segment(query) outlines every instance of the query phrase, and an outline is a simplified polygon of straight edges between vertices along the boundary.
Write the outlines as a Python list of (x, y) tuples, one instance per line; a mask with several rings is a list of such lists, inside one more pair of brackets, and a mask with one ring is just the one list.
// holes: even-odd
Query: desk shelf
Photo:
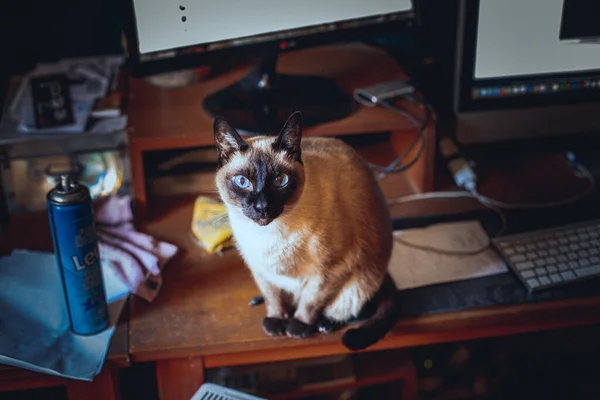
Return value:
[[(213, 146), (212, 118), (202, 110), (202, 101), (210, 94), (236, 81), (247, 73), (249, 67), (245, 66), (221, 74), (214, 78), (181, 88), (159, 88), (141, 79), (131, 79), (128, 100), (130, 161), (134, 180), (133, 185), (136, 215), (144, 215), (153, 200), (148, 196), (146, 169), (146, 152)], [(287, 53), (280, 56), (278, 67), (279, 72), (291, 74), (315, 74), (316, 70), (320, 75), (332, 78), (350, 94), (357, 88), (404, 76), (401, 68), (391, 57), (381, 50), (363, 45), (350, 44), (323, 47)], [(356, 112), (346, 118), (306, 129), (304, 136), (332, 136), (389, 134), (389, 147), (397, 154), (402, 153), (417, 134), (415, 127), (403, 116), (389, 109), (359, 106)], [(420, 192), (433, 190), (435, 143), (435, 119), (425, 128), (425, 150), (417, 163), (406, 173), (415, 191)], [(425, 109), (415, 104), (407, 104), (408, 110), (418, 117), (425, 116)]]
[[(392, 350), (350, 355), (343, 358), (337, 357), (333, 360), (318, 358), (306, 360), (302, 362), (294, 361), (251, 365), (228, 368), (226, 370), (214, 369), (207, 372), (207, 381), (225, 386), (229, 386), (240, 391), (251, 391), (258, 396), (274, 400), (286, 400), (317, 397), (366, 388), (379, 387), (391, 385), (395, 389), (399, 389), (401, 396), (393, 396), (404, 400), (416, 398), (416, 370), (407, 352), (403, 350)], [(322, 369), (324, 373), (330, 373), (332, 369), (341, 368), (341, 363), (349, 362), (352, 367), (352, 373), (343, 379), (325, 379), (312, 386), (308, 385), (303, 387), (300, 376), (299, 368), (309, 368)], [(254, 382), (250, 385), (257, 386), (252, 389), (242, 387), (236, 388), (236, 382)], [(272, 374), (274, 370), (284, 381), (278, 380), (272, 381)], [(311, 366), (316, 361), (319, 365)]]

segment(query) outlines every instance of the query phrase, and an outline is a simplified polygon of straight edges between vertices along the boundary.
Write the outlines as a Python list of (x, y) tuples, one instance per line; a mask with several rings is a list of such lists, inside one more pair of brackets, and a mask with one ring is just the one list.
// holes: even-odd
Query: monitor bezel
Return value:
[(459, 19), (457, 38), (455, 93), (455, 112), (461, 112), (482, 111), (498, 109), (512, 109), (516, 108), (600, 102), (600, 89), (578, 90), (553, 93), (548, 93), (495, 98), (472, 99), (472, 89), (481, 86), (494, 86), (528, 84), (543, 80), (560, 80), (568, 78), (580, 79), (600, 77), (600, 69), (584, 71), (577, 73), (546, 73), (533, 76), (529, 75), (516, 76), (505, 78), (482, 79), (476, 80), (474, 75), (480, 0), (462, 0), (458, 9)]
[[(195, 68), (200, 66), (218, 64), (225, 65), (256, 60), (263, 56), (268, 56), (278, 53), (343, 42), (357, 41), (369, 37), (382, 36), (396, 34), (411, 28), (418, 23), (418, 2), (412, 0), (412, 10), (398, 13), (404, 17), (388, 22), (327, 32), (321, 32), (314, 34), (305, 34), (288, 38), (284, 40), (272, 40), (238, 46), (223, 48), (158, 60), (146, 61), (141, 61), (133, 0), (125, 0), (124, 5), (125, 9), (124, 13), (125, 17), (124, 32), (126, 43), (126, 54), (129, 71), (133, 77), (142, 77), (180, 70)], [(292, 43), (285, 48), (281, 48), (281, 42)], [(186, 46), (175, 50), (193, 48), (194, 46)], [(206, 45), (206, 43), (200, 43), (195, 46)]]

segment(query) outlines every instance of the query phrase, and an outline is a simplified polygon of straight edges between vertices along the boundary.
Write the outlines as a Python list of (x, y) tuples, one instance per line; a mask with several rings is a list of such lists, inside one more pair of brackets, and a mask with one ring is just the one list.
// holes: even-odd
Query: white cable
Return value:
[[(517, 203), (511, 204), (502, 202), (485, 196), (478, 192), (475, 182), (470, 182), (465, 185), (466, 191), (433, 192), (414, 194), (388, 200), (388, 206), (390, 206), (423, 200), (436, 199), (443, 199), (470, 198), (479, 201), (482, 205), (496, 213), (500, 218), (502, 225), (500, 229), (494, 237), (500, 236), (507, 229), (507, 221), (502, 209), (507, 209), (511, 210), (525, 208), (545, 208), (561, 206), (574, 202), (583, 198), (589, 194), (594, 190), (596, 184), (594, 176), (582, 165), (576, 162), (575, 166), (578, 171), (589, 183), (588, 187), (583, 191), (574, 196), (572, 196), (556, 201), (540, 203)], [(413, 245), (402, 241), (403, 244), (443, 254), (473, 254), (473, 252), (452, 253), (445, 250), (438, 249)], [(575, 162), (574, 158), (570, 161)]]
[[(390, 206), (423, 200), (438, 199), (447, 199), (468, 198), (477, 200), (484, 206), (497, 214), (501, 222), (501, 226), (499, 230), (492, 238), (492, 239), (501, 235), (507, 229), (507, 221), (505, 216), (501, 209), (493, 205), (484, 203), (477, 197), (471, 193), (466, 191), (452, 191), (448, 192), (431, 192), (414, 194), (388, 200), (388, 206)], [(395, 238), (395, 240), (399, 241), (405, 245), (441, 254), (452, 255), (474, 255), (490, 247), (491, 241), (484, 247), (475, 251), (455, 252), (451, 252), (447, 250), (437, 249), (433, 247), (416, 245), (400, 240), (402, 239)]]
[(475, 198), (472, 194), (466, 191), (450, 191), (448, 192), (435, 192), (419, 193), (411, 195), (408, 195), (397, 198), (389, 199), (388, 201), (388, 205), (393, 205), (411, 202), (422, 200), (432, 199), (449, 198)]

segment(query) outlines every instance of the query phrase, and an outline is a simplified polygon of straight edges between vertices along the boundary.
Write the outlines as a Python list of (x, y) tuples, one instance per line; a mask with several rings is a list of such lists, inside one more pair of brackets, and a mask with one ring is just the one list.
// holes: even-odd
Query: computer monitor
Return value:
[(563, 0), (461, 0), (459, 10), (459, 21), (454, 88), (454, 109), (456, 120), (456, 137), (459, 142), (469, 144), (578, 133), (600, 132), (600, 47), (596, 44), (583, 44), (565, 43), (560, 38)]
[(564, 0), (561, 22), (560, 33), (560, 39), (565, 42), (588, 43), (596, 43), (600, 44), (600, 23), (597, 22), (600, 15), (600, 2), (597, 0)]
[(343, 41), (361, 40), (377, 35), (396, 33), (410, 25), (416, 14), (411, 0), (243, 0), (183, 0), (179, 3), (156, 0), (129, 0), (126, 25), (127, 51), (133, 75), (138, 77), (206, 64), (256, 61), (255, 67), (240, 81), (207, 97), (201, 106), (212, 116), (223, 116), (243, 133), (250, 135), (267, 133), (280, 128), (293, 110), (302, 110), (304, 126), (310, 126), (345, 117), (354, 111), (355, 104), (350, 94), (344, 92), (332, 80), (317, 76), (320, 71), (314, 70), (314, 76), (285, 75), (276, 73), (277, 56), (282, 52)]

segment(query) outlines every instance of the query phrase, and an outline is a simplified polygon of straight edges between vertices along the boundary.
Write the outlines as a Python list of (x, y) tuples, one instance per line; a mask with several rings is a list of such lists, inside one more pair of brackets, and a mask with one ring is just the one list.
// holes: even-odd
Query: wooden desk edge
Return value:
[[(455, 312), (436, 314), (404, 319), (397, 324), (395, 329), (382, 340), (362, 352), (413, 347), (418, 346), (512, 335), (548, 330), (582, 326), (600, 323), (600, 297), (584, 298), (481, 308)], [(255, 349), (247, 350), (249, 343), (243, 343), (233, 348), (228, 343), (212, 347), (139, 351), (132, 349), (131, 358), (133, 362), (159, 361), (173, 359), (190, 359), (201, 358), (205, 368), (212, 368), (317, 357), (352, 353), (339, 341), (322, 343), (304, 342), (299, 338), (296, 346), (272, 346), (265, 348), (258, 343)], [(445, 324), (442, 318), (447, 321), (462, 321), (467, 323), (453, 329), (443, 330), (439, 329), (419, 330), (418, 320), (424, 319), (424, 326), (438, 327)], [(515, 314), (521, 315), (522, 321), (504, 324), (500, 321), (493, 323), (489, 323), (490, 318), (506, 317)], [(559, 311), (564, 313), (558, 318), (539, 318), (540, 314), (554, 313)], [(470, 326), (469, 323), (477, 323), (478, 318), (488, 319), (487, 323), (480, 326)], [(574, 310), (573, 317), (563, 314), (569, 310)], [(440, 321), (426, 321), (438, 317)], [(524, 314), (531, 317), (523, 319)], [(406, 333), (401, 332), (406, 327)]]

